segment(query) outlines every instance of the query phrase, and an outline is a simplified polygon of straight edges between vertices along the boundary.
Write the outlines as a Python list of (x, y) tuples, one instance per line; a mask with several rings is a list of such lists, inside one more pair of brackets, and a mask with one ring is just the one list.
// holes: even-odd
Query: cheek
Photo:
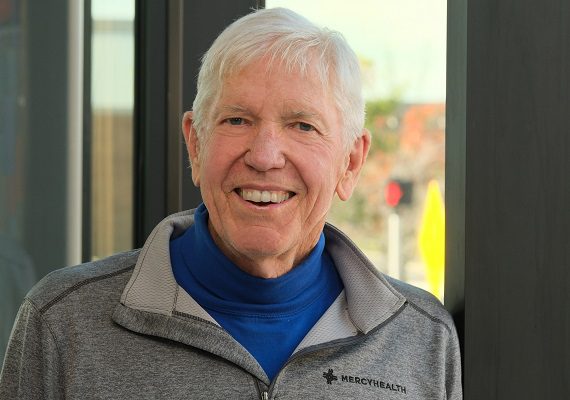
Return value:
[(320, 161), (313, 163), (313, 173), (311, 177), (311, 186), (309, 191), (314, 197), (314, 207), (321, 209), (326, 208), (326, 213), (331, 206), (331, 205), (346, 168), (344, 169), (345, 159), (337, 155), (329, 155), (331, 156), (321, 158)]
[(202, 154), (202, 163), (207, 169), (211, 169), (223, 163), (224, 159), (228, 158), (228, 150), (229, 146), (218, 138), (213, 132), (212, 137), (208, 140), (207, 144), (204, 148)]
[(317, 157), (311, 156), (312, 161), (305, 164), (305, 173), (303, 177), (308, 193), (308, 200), (313, 213), (316, 213), (317, 218), (321, 218), (323, 214), (327, 212), (331, 205), (335, 193), (338, 180), (338, 168), (334, 168), (331, 159), (327, 157)]
[(212, 140), (204, 151), (201, 166), (201, 182), (202, 186), (220, 185), (226, 179), (231, 176), (235, 166), (240, 161), (240, 148), (236, 144), (222, 143), (220, 141)]
[(310, 160), (306, 164), (305, 169), (307, 178), (310, 182), (311, 186), (313, 186), (319, 191), (324, 191), (328, 192), (333, 190), (338, 180), (340, 168), (339, 167), (339, 160), (330, 154), (323, 154), (322, 152), (320, 156), (316, 155), (319, 153), (312, 152), (311, 154), (307, 155), (306, 160)]

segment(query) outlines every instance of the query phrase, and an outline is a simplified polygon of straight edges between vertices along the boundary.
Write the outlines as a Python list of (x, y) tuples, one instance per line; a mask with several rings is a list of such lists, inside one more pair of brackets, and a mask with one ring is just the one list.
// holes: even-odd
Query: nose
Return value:
[(284, 145), (282, 135), (280, 135), (277, 128), (265, 126), (261, 128), (250, 141), (249, 148), (244, 157), (245, 164), (258, 171), (264, 172), (273, 169), (284, 168), (286, 159), (283, 150)]

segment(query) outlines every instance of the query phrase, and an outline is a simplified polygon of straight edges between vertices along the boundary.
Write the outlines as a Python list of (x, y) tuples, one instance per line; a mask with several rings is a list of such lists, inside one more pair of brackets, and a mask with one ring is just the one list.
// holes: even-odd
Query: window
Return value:
[(127, 250), (133, 247), (133, 139), (134, 69), (134, 21), (135, 7), (134, 0), (117, 2), (113, 0), (92, 0), (91, 104), (91, 163), (90, 167), (91, 197), (91, 258), (101, 258), (123, 250)]
[[(89, 2), (58, 0), (49, 1), (3, 0), (0, 4), (0, 360), (3, 359), (5, 348), (18, 308), (29, 289), (42, 277), (53, 270), (82, 262), (82, 246), (90, 249), (86, 258), (97, 258), (132, 247), (132, 228), (133, 144), (132, 124), (134, 65), (134, 1), (93, 0)], [(92, 81), (91, 113), (92, 123), (91, 135), (84, 137), (83, 124), (84, 72), (89, 70)], [(91, 15), (93, 32), (86, 39), (92, 38), (92, 65), (84, 65), (84, 14)], [(91, 243), (82, 242), (82, 228), (90, 229)], [(83, 169), (83, 154), (91, 160), (91, 165)], [(91, 217), (84, 227), (82, 215), (91, 211)], [(91, 195), (90, 206), (84, 209), (83, 200)], [(92, 4), (92, 9), (84, 9), (83, 4)]]
[(0, 13), (0, 359), (3, 359), (4, 349), (19, 305), (27, 292), (38, 279), (54, 269), (79, 262), (81, 249), (81, 129), (76, 129), (81, 122), (81, 55), (82, 38), (82, 2), (53, 1), (47, 2), (6, 0), (1, 2)]

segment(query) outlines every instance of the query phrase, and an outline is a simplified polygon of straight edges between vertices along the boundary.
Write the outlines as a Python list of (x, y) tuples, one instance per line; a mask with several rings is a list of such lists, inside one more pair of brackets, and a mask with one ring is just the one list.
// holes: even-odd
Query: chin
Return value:
[(242, 237), (238, 240), (234, 242), (234, 247), (238, 253), (248, 257), (248, 258), (259, 257), (269, 257), (273, 255), (277, 257), (285, 252), (287, 247), (285, 244), (280, 241), (270, 240), (266, 237), (257, 237), (248, 238)]

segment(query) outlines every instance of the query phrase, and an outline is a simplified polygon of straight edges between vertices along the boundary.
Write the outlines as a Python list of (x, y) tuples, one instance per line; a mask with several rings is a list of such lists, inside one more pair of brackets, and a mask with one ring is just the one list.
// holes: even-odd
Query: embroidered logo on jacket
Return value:
[(327, 383), (328, 384), (332, 384), (332, 381), (334, 381), (338, 380), (337, 375), (336, 377), (333, 373), (333, 369), (329, 369), (328, 372), (323, 373), (323, 377), (326, 379)]
[[(378, 388), (384, 389), (404, 394), (407, 394), (406, 387), (399, 384), (391, 383), (380, 380), (363, 377), (354, 376), (346, 375), (341, 374), (339, 383), (348, 383), (368, 386)], [(325, 378), (327, 384), (332, 385), (333, 381), (338, 381), (338, 377), (334, 373), (333, 369), (328, 369), (328, 371), (323, 373), (323, 378)]]

